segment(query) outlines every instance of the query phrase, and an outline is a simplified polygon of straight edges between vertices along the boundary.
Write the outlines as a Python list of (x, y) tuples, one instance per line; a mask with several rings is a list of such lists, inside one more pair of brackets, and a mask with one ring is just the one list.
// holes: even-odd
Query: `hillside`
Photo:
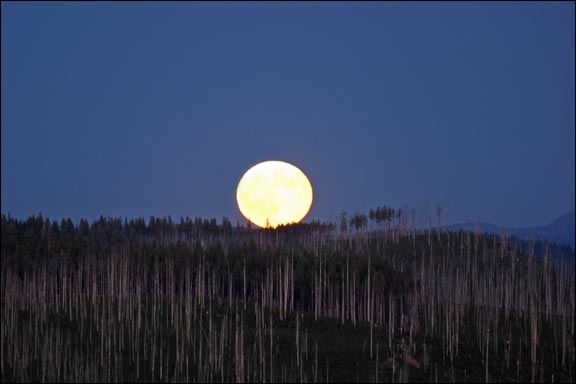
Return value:
[(169, 219), (136, 220), (104, 219), (75, 226), (69, 219), (58, 223), (34, 216), (23, 222), (3, 215), (1, 260), (2, 382), (75, 381), (185, 381), (189, 382), (252, 381), (422, 382), (537, 381), (573, 382), (575, 375), (574, 336), (574, 269), (550, 263), (551, 251), (542, 261), (521, 253), (496, 237), (468, 232), (449, 233), (413, 228), (399, 220), (382, 227), (374, 237), (364, 226), (339, 230), (335, 225), (314, 223), (289, 226), (273, 230), (263, 230), (198, 219), (174, 223)]
[(515, 229), (511, 229), (511, 234), (518, 237), (527, 239), (532, 238), (546, 240), (553, 243), (570, 245), (575, 250), (575, 212), (571, 211), (559, 217), (547, 225), (525, 228)]
[(571, 211), (562, 215), (550, 223), (546, 225), (522, 228), (508, 228), (489, 223), (476, 223), (453, 224), (446, 227), (450, 230), (473, 229), (477, 226), (479, 230), (485, 233), (506, 233), (510, 236), (514, 236), (523, 240), (543, 240), (551, 243), (555, 243), (561, 245), (569, 245), (574, 251), (575, 247), (575, 212)]

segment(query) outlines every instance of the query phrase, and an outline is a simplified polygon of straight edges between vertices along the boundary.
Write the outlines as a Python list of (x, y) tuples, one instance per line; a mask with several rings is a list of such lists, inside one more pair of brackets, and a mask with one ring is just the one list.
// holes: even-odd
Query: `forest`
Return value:
[(231, 223), (229, 219), (182, 218), (176, 223), (171, 218), (129, 219), (102, 217), (95, 221), (63, 219), (59, 222), (38, 215), (22, 220), (1, 214), (1, 315), (0, 374), (2, 382), (440, 382), (572, 382), (576, 381), (575, 338), (575, 279), (573, 250), (547, 244), (510, 239), (505, 233), (485, 235), (476, 228), (455, 232), (442, 230), (443, 210), (379, 207), (367, 213), (343, 214), (337, 223), (312, 222), (262, 229), (248, 223)]

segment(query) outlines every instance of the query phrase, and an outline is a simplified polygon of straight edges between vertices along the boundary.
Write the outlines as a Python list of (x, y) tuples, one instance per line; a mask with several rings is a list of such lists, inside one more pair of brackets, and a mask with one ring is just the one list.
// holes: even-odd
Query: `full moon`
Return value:
[(255, 165), (245, 172), (238, 185), (236, 197), (240, 211), (246, 218), (260, 227), (276, 227), (283, 224), (297, 223), (305, 217), (311, 207), (313, 196), (311, 184), (305, 174), (298, 168), (291, 164), (280, 161), (266, 161)]

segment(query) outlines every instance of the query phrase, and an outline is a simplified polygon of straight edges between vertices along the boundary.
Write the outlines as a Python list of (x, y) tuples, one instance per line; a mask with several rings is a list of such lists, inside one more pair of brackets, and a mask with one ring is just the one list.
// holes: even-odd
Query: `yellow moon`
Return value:
[(297, 223), (305, 217), (311, 207), (313, 196), (311, 184), (305, 174), (298, 168), (291, 164), (280, 161), (266, 161), (255, 165), (245, 172), (238, 185), (236, 197), (240, 211), (250, 221), (261, 227), (276, 227), (283, 224)]

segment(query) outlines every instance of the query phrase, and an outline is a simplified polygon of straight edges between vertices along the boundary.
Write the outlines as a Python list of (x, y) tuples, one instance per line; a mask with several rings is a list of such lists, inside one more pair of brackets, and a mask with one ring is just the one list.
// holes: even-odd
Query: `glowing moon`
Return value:
[(253, 223), (261, 227), (269, 226), (274, 228), (282, 224), (296, 223), (303, 219), (311, 207), (313, 196), (311, 184), (305, 174), (295, 166), (281, 161), (267, 161), (255, 165), (245, 172), (238, 185), (236, 195), (239, 208), (242, 214)]

